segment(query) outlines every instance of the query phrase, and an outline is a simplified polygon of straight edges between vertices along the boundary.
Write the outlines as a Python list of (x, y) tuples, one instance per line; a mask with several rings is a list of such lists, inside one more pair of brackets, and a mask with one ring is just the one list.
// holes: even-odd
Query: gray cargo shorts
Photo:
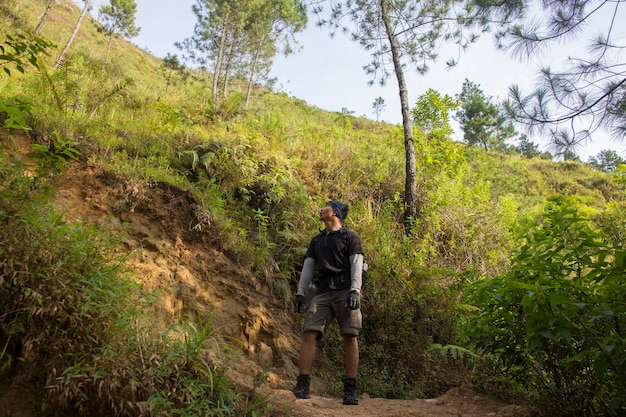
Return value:
[(321, 339), (328, 325), (335, 319), (337, 319), (341, 334), (345, 334), (358, 336), (359, 331), (362, 327), (362, 315), (360, 309), (352, 310), (347, 306), (347, 302), (350, 292), (349, 288), (340, 290), (334, 290), (321, 294), (315, 296), (312, 300), (306, 314), (303, 331), (315, 331), (319, 332), (318, 339)]

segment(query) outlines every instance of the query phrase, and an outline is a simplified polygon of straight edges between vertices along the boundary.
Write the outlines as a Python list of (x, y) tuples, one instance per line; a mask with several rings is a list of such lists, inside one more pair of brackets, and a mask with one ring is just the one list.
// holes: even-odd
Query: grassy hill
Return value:
[[(530, 242), (529, 228), (546, 221), (546, 215), (561, 207), (573, 207), (602, 241), (624, 242), (625, 180), (578, 162), (557, 162), (489, 152), (446, 140), (417, 139), (421, 215), (408, 236), (403, 229), (404, 152), (400, 127), (313, 108), (303, 101), (258, 85), (246, 110), (241, 97), (244, 83), (233, 82), (232, 93), (217, 112), (210, 104), (210, 74), (193, 70), (191, 77), (169, 84), (160, 60), (119, 38), (114, 41), (110, 62), (104, 62), (107, 41), (94, 20), (86, 19), (62, 67), (51, 69), (80, 12), (72, 1), (60, 0), (39, 35), (54, 44), (38, 66), (26, 65), (24, 74), (8, 63), (11, 74), (0, 81), (2, 188), (1, 304), (2, 310), (2, 374), (9, 380), (30, 365), (50, 407), (89, 414), (107, 407), (117, 413), (170, 413), (182, 404), (193, 404), (198, 413), (231, 402), (230, 415), (238, 415), (255, 393), (239, 396), (227, 381), (230, 359), (223, 335), (241, 340), (240, 350), (257, 361), (256, 376), (278, 373), (287, 381), (293, 376), (299, 322), (289, 313), (305, 247), (319, 226), (316, 213), (325, 202), (336, 197), (351, 205), (347, 224), (361, 234), (370, 262), (370, 281), (363, 310), (369, 321), (362, 338), (361, 386), (374, 397), (419, 398), (435, 396), (471, 377), (482, 383), (502, 378), (472, 362), (466, 331), (468, 307), (473, 283), (488, 282), (516, 270), (520, 249)], [(8, 0), (0, 4), (0, 41), (33, 30), (48, 2), (43, 0)], [(332, 333), (320, 348), (319, 375), (330, 392), (341, 377), (341, 347)], [(532, 399), (532, 389), (519, 395), (523, 383), (501, 391)], [(207, 396), (207, 379), (224, 384)], [(23, 116), (29, 139), (23, 142), (18, 115)], [(563, 403), (576, 393), (578, 385), (562, 394)], [(206, 353), (211, 340), (220, 341), (211, 355)], [(161, 360), (145, 362), (148, 353)], [(265, 322), (279, 316), (281, 324)], [(139, 335), (129, 344), (128, 333)], [(27, 158), (21, 149), (33, 150)]]

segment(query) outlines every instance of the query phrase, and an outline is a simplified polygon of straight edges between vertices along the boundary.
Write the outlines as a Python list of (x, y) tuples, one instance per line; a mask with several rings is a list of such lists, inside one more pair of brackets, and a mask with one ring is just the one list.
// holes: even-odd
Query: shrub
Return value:
[(467, 335), (478, 352), (484, 355), (496, 373), (491, 374), (498, 381), (511, 380), (508, 392), (517, 391), (554, 416), (579, 414), (596, 415), (622, 415), (626, 410), (626, 339), (624, 332), (626, 324), (625, 250), (623, 242), (607, 242), (571, 204), (558, 205), (553, 203), (547, 205), (543, 218), (528, 229), (525, 241), (514, 258), (511, 270), (498, 278), (478, 282), (473, 293), (473, 304), (479, 308), (478, 313), (468, 318)]

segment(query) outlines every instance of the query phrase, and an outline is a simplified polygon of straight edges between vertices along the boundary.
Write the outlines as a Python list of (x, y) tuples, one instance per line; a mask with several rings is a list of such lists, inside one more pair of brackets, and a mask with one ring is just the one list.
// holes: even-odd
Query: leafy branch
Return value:
[(29, 64), (38, 68), (38, 58), (41, 54), (48, 55), (46, 49), (50, 47), (55, 47), (56, 45), (39, 37), (30, 35), (18, 34), (16, 35), (7, 35), (7, 39), (2, 45), (0, 42), (0, 66), (8, 76), (11, 76), (11, 71), (8, 66), (13, 64), (19, 72), (24, 73), (25, 67)]

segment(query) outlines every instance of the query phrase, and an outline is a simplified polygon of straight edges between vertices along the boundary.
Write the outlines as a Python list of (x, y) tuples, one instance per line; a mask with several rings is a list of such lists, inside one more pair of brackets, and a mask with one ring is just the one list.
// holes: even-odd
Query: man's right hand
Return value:
[(296, 313), (301, 313), (302, 308), (305, 304), (305, 297), (302, 295), (296, 295)]

